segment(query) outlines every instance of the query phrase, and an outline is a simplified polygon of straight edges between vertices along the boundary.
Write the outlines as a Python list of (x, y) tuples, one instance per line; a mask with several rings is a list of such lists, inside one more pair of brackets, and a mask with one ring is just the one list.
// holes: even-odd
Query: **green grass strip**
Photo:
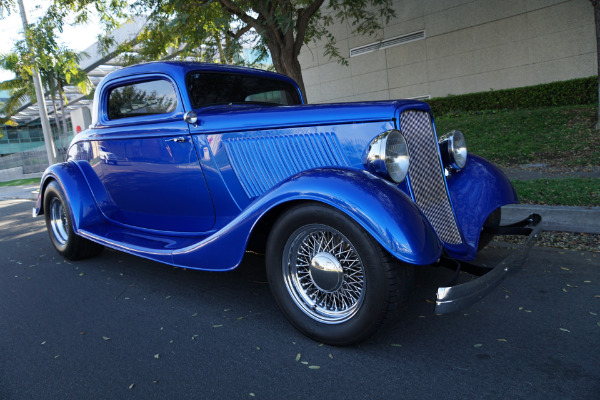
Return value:
[(506, 166), (535, 163), (571, 167), (600, 165), (600, 147), (598, 147), (598, 133), (593, 129), (598, 110), (597, 104), (579, 106), (557, 107), (523, 110), (470, 112), (436, 118), (436, 125), (438, 136), (453, 129), (461, 130), (465, 136), (469, 152), (480, 155), (498, 165)]
[(600, 206), (600, 178), (561, 178), (557, 179), (513, 180), (512, 182), (521, 203), (548, 205), (579, 206)]
[(21, 179), (4, 182), (0, 182), (0, 187), (13, 186), (25, 185), (34, 184), (39, 184), (41, 180), (41, 178), (29, 178), (27, 179)]

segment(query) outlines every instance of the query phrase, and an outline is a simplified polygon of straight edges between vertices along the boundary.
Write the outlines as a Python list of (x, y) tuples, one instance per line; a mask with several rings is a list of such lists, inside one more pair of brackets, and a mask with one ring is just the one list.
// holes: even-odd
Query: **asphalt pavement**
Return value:
[[(31, 218), (32, 200), (1, 200), (0, 209), (0, 399), (312, 399), (598, 399), (600, 385), (600, 254), (533, 247), (521, 271), (514, 273), (486, 298), (461, 312), (437, 317), (433, 312), (434, 291), (451, 277), (449, 270), (421, 266), (416, 272), (416, 286), (398, 320), (361, 345), (341, 348), (319, 344), (298, 333), (279, 312), (270, 293), (264, 273), (264, 257), (249, 253), (240, 268), (228, 273), (210, 273), (175, 268), (107, 249), (98, 258), (77, 262), (66, 262), (52, 249), (42, 218)], [(492, 264), (515, 251), (511, 246), (494, 242), (482, 252), (478, 263)]]

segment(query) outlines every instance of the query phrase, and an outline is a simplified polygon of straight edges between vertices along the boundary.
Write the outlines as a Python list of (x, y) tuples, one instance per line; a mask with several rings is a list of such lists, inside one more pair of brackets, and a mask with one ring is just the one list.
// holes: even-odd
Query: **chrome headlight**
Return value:
[(369, 170), (383, 177), (388, 178), (397, 183), (402, 182), (405, 178), (408, 171), (409, 161), (409, 156), (407, 143), (400, 131), (393, 129), (385, 132), (375, 138), (369, 145), (367, 158)]
[(467, 160), (467, 150), (466, 143), (463, 133), (457, 130), (455, 130), (445, 134), (439, 139), (440, 151), (444, 166), (452, 171), (457, 171), (465, 167)]

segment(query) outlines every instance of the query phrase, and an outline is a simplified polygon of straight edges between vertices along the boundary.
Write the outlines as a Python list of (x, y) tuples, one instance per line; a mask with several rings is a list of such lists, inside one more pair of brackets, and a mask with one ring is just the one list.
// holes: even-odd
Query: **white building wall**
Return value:
[[(350, 35), (348, 24), (337, 23), (332, 28), (341, 54), (346, 57), (351, 65), (343, 66), (323, 55), (324, 42), (303, 47), (300, 57), (308, 100), (312, 103), (344, 101), (380, 100), (428, 96), (438, 97), (532, 85), (595, 75), (597, 70), (597, 62), (593, 8), (589, 0), (395, 0), (396, 18), (383, 28), (379, 38)], [(349, 57), (350, 49), (410, 33), (423, 30), (426, 38), (353, 57)]]

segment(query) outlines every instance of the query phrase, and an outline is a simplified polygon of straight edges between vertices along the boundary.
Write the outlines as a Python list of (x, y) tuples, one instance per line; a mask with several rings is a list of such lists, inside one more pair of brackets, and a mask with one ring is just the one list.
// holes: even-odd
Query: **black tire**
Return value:
[(92, 257), (98, 255), (103, 250), (103, 246), (87, 239), (79, 236), (74, 233), (68, 202), (60, 186), (56, 181), (51, 181), (45, 189), (44, 198), (44, 212), (46, 227), (53, 245), (60, 255), (69, 260), (78, 260)]
[(486, 232), (486, 228), (496, 228), (500, 226), (501, 220), (501, 208), (498, 208), (492, 212), (488, 217), (484, 223), (482, 232), (481, 232), (478, 245), (478, 250), (482, 249), (490, 243), (493, 239), (495, 235), (491, 233)]
[(399, 262), (387, 252), (357, 223), (342, 213), (330, 207), (317, 203), (308, 203), (290, 208), (275, 223), (269, 235), (266, 252), (267, 275), (272, 293), (285, 316), (300, 331), (317, 341), (333, 345), (350, 345), (366, 339), (376, 332), (385, 321), (393, 317), (412, 286), (413, 268)]

